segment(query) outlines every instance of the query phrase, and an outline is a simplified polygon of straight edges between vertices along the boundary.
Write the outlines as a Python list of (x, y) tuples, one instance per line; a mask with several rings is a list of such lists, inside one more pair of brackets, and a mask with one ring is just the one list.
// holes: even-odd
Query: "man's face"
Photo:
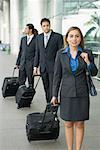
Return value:
[(41, 25), (43, 32), (48, 33), (50, 30), (50, 26), (49, 22), (46, 21), (41, 23), (43, 24)]
[(25, 34), (29, 34), (30, 32), (30, 30), (28, 26), (26, 26), (24, 32)]

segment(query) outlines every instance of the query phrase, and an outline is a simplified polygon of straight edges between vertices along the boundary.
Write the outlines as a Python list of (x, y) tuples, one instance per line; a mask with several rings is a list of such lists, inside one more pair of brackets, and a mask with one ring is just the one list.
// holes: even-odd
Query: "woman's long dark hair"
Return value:
[(79, 45), (83, 50), (84, 48), (84, 39), (83, 35), (81, 31), (78, 27), (74, 26), (75, 27), (70, 27), (67, 32), (65, 36), (65, 42), (68, 47), (68, 45), (67, 38), (70, 31), (77, 30), (78, 30), (81, 36), (81, 41)]

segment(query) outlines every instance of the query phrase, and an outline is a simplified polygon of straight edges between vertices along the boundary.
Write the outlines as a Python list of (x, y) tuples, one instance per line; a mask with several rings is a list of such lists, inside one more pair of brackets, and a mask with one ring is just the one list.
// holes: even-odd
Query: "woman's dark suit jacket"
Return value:
[[(87, 65), (80, 55), (81, 53), (81, 51), (78, 57), (79, 64), (75, 74), (72, 73), (69, 61), (68, 53), (63, 51), (66, 49), (61, 49), (63, 50), (58, 51), (55, 62), (54, 74), (53, 87), (53, 96), (58, 97), (59, 88), (60, 86), (60, 94), (61, 98), (74, 97), (84, 97), (89, 95), (87, 84), (86, 77), (86, 69)], [(97, 69), (96, 65), (94, 63), (94, 59), (91, 51), (89, 50), (83, 50), (88, 53), (89, 59), (91, 63), (91, 75), (94, 76), (96, 75), (98, 70)]]

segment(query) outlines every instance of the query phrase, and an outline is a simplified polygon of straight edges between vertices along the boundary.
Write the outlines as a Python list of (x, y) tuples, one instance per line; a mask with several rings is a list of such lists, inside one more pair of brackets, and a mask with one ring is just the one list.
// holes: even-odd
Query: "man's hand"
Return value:
[(33, 71), (33, 75), (38, 75), (38, 68), (36, 67), (34, 67)]

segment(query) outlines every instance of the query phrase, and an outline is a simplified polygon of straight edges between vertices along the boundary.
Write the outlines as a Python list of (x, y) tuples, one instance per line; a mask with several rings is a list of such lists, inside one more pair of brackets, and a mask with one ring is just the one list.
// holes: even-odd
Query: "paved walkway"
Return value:
[[(51, 140), (53, 141), (37, 141), (29, 143), (27, 140), (26, 135), (25, 129), (26, 115), (33, 112), (37, 111), (41, 112), (44, 110), (46, 102), (45, 101), (44, 93), (43, 88), (41, 80), (37, 89), (36, 94), (32, 103), (31, 108), (23, 108), (18, 110), (15, 102), (15, 98), (7, 98), (3, 99), (0, 89), (0, 93), (0, 150), (57, 150), (67, 150), (66, 144), (65, 142), (64, 127), (62, 119), (60, 123), (61, 124), (60, 135), (57, 141)], [(93, 98), (92, 96), (91, 100), (90, 119), (90, 120), (86, 122), (86, 131), (82, 150), (100, 150), (100, 81), (94, 80), (95, 83), (98, 90), (98, 96)], [(5, 54), (4, 52), (0, 52), (0, 88), (1, 89), (4, 77), (10, 76), (12, 75), (12, 71), (16, 60), (15, 56)], [(16, 73), (17, 75), (17, 70)], [(58, 114), (59, 116), (59, 111)]]

